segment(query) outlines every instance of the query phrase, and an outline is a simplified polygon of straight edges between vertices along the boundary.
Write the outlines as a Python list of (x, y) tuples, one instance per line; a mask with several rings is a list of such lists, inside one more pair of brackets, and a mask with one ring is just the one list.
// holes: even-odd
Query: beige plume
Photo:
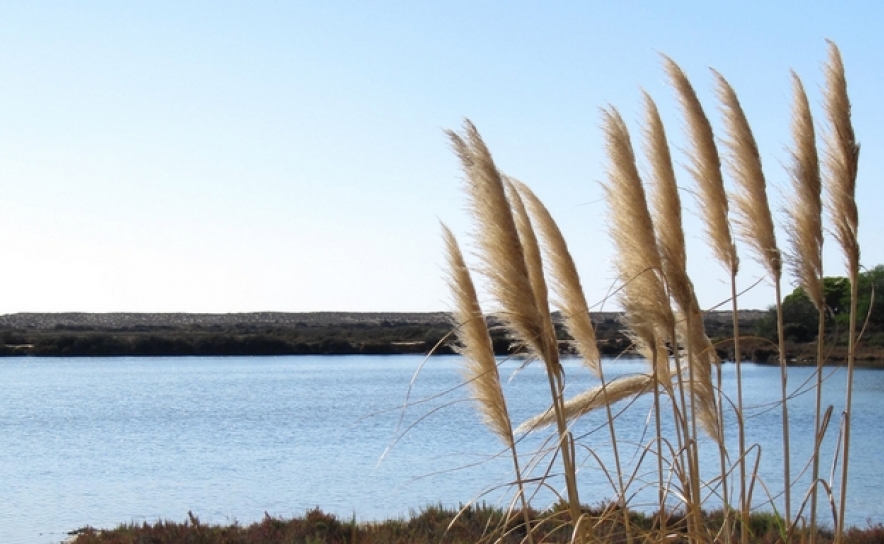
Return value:
[(849, 277), (852, 282), (856, 282), (859, 268), (860, 252), (858, 241), (858, 214), (855, 198), (855, 192), (860, 146), (856, 141), (851, 120), (851, 106), (848, 96), (844, 68), (840, 53), (836, 45), (829, 41), (829, 61), (826, 67), (825, 107), (830, 129), (826, 138), (826, 149), (825, 161), (828, 171), (827, 188), (830, 204), (830, 211), (834, 226), (834, 236), (844, 252)]
[[(616, 248), (615, 261), (622, 286), (620, 297), (625, 319), (632, 332), (638, 352), (654, 362), (667, 344), (667, 332), (674, 327), (674, 319), (662, 278), (662, 266), (657, 248), (653, 224), (647, 205), (644, 189), (638, 172), (628, 129), (616, 109), (603, 110), (603, 124), (609, 158), (608, 181), (604, 186), (610, 209), (610, 237)], [(667, 356), (666, 363), (657, 362), (657, 379), (668, 385), (670, 381)]]
[(734, 90), (721, 74), (713, 70), (718, 83), (718, 95), (722, 105), (726, 135), (724, 143), (729, 152), (728, 166), (737, 188), (731, 196), (735, 206), (735, 222), (739, 233), (748, 246), (752, 249), (760, 263), (765, 267), (772, 278), (777, 279), (782, 276), (782, 261), (776, 240), (773, 220), (766, 192), (766, 183), (756, 142), (748, 122)]
[(447, 131), (455, 151), (460, 158), (465, 173), (471, 211), (478, 224), (475, 237), (479, 247), (479, 254), (482, 264), (480, 271), (489, 281), (491, 293), (500, 305), (497, 315), (514, 335), (536, 356), (543, 359), (544, 352), (543, 321), (534, 296), (525, 296), (534, 292), (523, 248), (502, 179), (484, 142), (473, 124), (466, 120), (463, 136)]
[(687, 363), (693, 365), (693, 380), (691, 390), (697, 409), (698, 419), (706, 432), (718, 439), (718, 418), (714, 416), (716, 407), (711, 373), (712, 365), (719, 363), (714, 347), (706, 334), (701, 312), (692, 283), (687, 273), (683, 229), (681, 221), (682, 211), (676, 180), (664, 128), (655, 104), (649, 95), (645, 94), (646, 111), (645, 136), (647, 154), (651, 167), (652, 200), (655, 213), (654, 227), (663, 270), (670, 293), (680, 311), (678, 344), (684, 346), (691, 359)]
[(825, 300), (822, 280), (823, 274), (822, 255), (823, 241), (822, 218), (821, 183), (819, 160), (816, 147), (814, 124), (807, 97), (801, 79), (793, 72), (793, 90), (794, 98), (792, 124), (793, 147), (791, 151), (791, 164), (789, 170), (795, 197), (786, 210), (791, 222), (791, 227), (788, 232), (792, 250), (788, 260), (790, 268), (801, 286), (819, 311), (825, 309)]
[(576, 267), (560, 230), (546, 207), (526, 185), (516, 180), (511, 180), (530, 212), (539, 233), (544, 242), (543, 246), (547, 259), (552, 288), (558, 300), (557, 304), (563, 314), (565, 326), (574, 339), (574, 343), (586, 366), (599, 377), (600, 369), (600, 357), (595, 332), (590, 318), (588, 306)]
[[(536, 306), (540, 314), (544, 334), (541, 339), (543, 360), (548, 361), (553, 360), (552, 354), (556, 354), (555, 361), (557, 361), (558, 346), (549, 308), (548, 291), (544, 274), (543, 262), (540, 248), (534, 228), (521, 197), (509, 177), (503, 176), (503, 180), (521, 244), (523, 248), (527, 269), (535, 300)], [(563, 370), (558, 363), (551, 368), (559, 373)]]
[[(653, 388), (654, 378), (650, 375), (636, 375), (628, 377), (616, 379), (604, 385), (600, 385), (577, 395), (564, 403), (565, 415), (568, 420), (572, 420), (593, 411), (626, 399), (650, 392)], [(551, 409), (531, 418), (519, 425), (514, 432), (517, 434), (524, 433), (556, 423), (555, 415)]]
[(664, 64), (671, 81), (678, 94), (680, 103), (685, 116), (691, 145), (688, 154), (691, 162), (689, 169), (697, 184), (699, 191), (700, 209), (705, 221), (707, 235), (711, 242), (711, 246), (716, 257), (733, 276), (737, 273), (739, 265), (736, 249), (728, 220), (728, 201), (722, 178), (720, 161), (711, 125), (687, 77), (678, 65), (669, 58), (664, 56)]
[(449, 266), (448, 282), (454, 296), (454, 309), (452, 313), (456, 327), (455, 331), (458, 342), (454, 349), (463, 356), (463, 373), (473, 396), (477, 401), (484, 421), (495, 434), (510, 448), (514, 445), (511, 423), (501, 386), (498, 369), (484, 315), (481, 310), (472, 280), (455, 237), (446, 226), (442, 224)]
[(646, 116), (644, 135), (646, 152), (651, 168), (649, 183), (654, 216), (655, 233), (663, 271), (668, 283), (670, 292), (677, 304), (685, 310), (691, 297), (692, 287), (686, 272), (687, 261), (682, 223), (682, 209), (677, 184), (665, 131), (656, 105), (650, 95), (644, 93)]

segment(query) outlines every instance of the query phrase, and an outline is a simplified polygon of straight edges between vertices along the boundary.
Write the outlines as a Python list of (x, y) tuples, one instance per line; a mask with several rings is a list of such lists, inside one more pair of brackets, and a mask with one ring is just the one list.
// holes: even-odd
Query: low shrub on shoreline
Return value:
[[(234, 523), (226, 526), (202, 523), (192, 512), (184, 522), (161, 521), (139, 524), (125, 524), (111, 530), (80, 529), (74, 544), (175, 544), (184, 542), (198, 544), (319, 544), (356, 543), (365, 544), (480, 543), (484, 542), (519, 543), (526, 540), (522, 513), (479, 505), (458, 510), (434, 506), (424, 508), (407, 519), (396, 519), (379, 522), (359, 522), (341, 519), (318, 508), (307, 511), (303, 516), (286, 520), (269, 516), (258, 522), (245, 526)], [(565, 543), (571, 540), (568, 507), (563, 505), (553, 511), (531, 511), (533, 537), (536, 542)], [(585, 510), (593, 521), (593, 541), (603, 543), (627, 542), (621, 522), (622, 517), (612, 506)], [(784, 541), (783, 520), (772, 513), (755, 513), (750, 519), (751, 543), (771, 543)], [(632, 542), (660, 541), (659, 516), (631, 512), (630, 517)], [(884, 541), (884, 524), (878, 523), (864, 529), (852, 528), (846, 531), (844, 542), (861, 544)], [(668, 513), (666, 542), (688, 542), (684, 532), (686, 525), (681, 515)], [(721, 511), (704, 514), (704, 518), (710, 527), (720, 527)], [(816, 542), (824, 544), (834, 541), (832, 531), (820, 528)], [(807, 534), (796, 534), (787, 540), (798, 542), (807, 540)]]

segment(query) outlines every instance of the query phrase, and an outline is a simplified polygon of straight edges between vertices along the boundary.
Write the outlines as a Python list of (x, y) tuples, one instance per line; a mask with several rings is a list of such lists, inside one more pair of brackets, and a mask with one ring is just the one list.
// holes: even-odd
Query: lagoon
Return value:
[[(456, 355), (424, 359), (419, 356), (368, 356), (61, 358), (0, 359), (0, 543), (56, 543), (81, 526), (111, 527), (123, 522), (185, 519), (190, 510), (204, 522), (248, 524), (269, 515), (292, 516), (316, 506), (346, 518), (369, 520), (401, 516), (428, 504), (455, 505), (475, 499), (502, 505), (509, 499), (510, 461), (476, 414), (461, 383)], [(867, 520), (884, 521), (880, 443), (884, 430), (884, 372), (859, 368), (856, 373), (847, 523), (864, 526)], [(764, 510), (781, 504), (776, 492), (782, 487), (780, 407), (774, 404), (779, 396), (779, 368), (744, 363), (748, 441), (760, 445), (763, 485), (756, 485), (755, 503)], [(614, 496), (593, 454), (611, 468), (609, 434), (600, 417), (587, 416), (573, 426), (579, 445), (581, 500), (592, 505)], [(546, 408), (549, 388), (540, 365), (512, 360), (500, 366), (516, 423)], [(806, 384), (814, 369), (803, 367), (789, 369), (793, 472), (797, 479), (810, 452), (814, 399)], [(617, 433), (622, 454), (633, 468), (640, 445), (651, 441), (650, 397), (618, 407)], [(828, 475), (836, 446), (838, 415), (844, 407), (844, 369), (826, 368), (825, 401), (834, 406), (833, 426), (823, 447), (823, 465)], [(654, 500), (654, 461), (639, 467), (631, 504), (638, 509)], [(565, 360), (569, 397), (596, 383), (577, 360)], [(642, 360), (608, 361), (604, 364), (609, 377), (645, 371), (648, 366)], [(526, 461), (545, 446), (546, 431), (523, 439), (518, 446)], [(708, 475), (714, 477), (718, 459), (709, 441), (702, 446)], [(733, 394), (735, 364), (723, 365), (724, 391)], [(540, 491), (533, 503), (540, 508), (554, 500), (552, 493)], [(545, 471), (550, 458), (537, 456), (535, 474)], [(807, 488), (806, 478), (795, 485), (794, 504)]]

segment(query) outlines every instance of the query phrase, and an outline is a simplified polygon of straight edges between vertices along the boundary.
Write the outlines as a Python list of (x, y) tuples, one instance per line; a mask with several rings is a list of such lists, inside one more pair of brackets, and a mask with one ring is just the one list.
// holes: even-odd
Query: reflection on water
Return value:
[[(250, 523), (265, 515), (295, 516), (316, 505), (340, 515), (364, 520), (399, 516), (428, 503), (456, 504), (479, 498), (491, 503), (505, 501), (511, 466), (497, 439), (483, 428), (461, 388), (456, 357), (437, 357), (426, 363), (409, 391), (410, 381), (422, 358), (409, 356), (320, 356), (304, 357), (5, 359), (0, 363), (0, 529), (0, 543), (48, 543), (63, 540), (66, 531), (88, 524), (98, 527), (160, 519), (183, 520), (190, 509), (204, 521)], [(878, 415), (884, 411), (884, 371), (857, 370), (847, 522), (864, 526), (865, 519), (884, 520), (880, 492), (878, 441), (884, 427)], [(762, 484), (755, 486), (755, 503), (770, 510), (766, 488), (774, 496), (782, 487), (782, 430), (779, 405), (779, 368), (744, 364), (748, 441), (759, 445)], [(636, 477), (629, 500), (638, 509), (656, 500), (656, 461), (648, 457), (636, 466), (643, 445), (653, 442), (651, 396), (618, 408), (617, 431), (621, 454)], [(594, 504), (613, 497), (611, 484), (595, 457), (611, 468), (609, 433), (601, 417), (587, 416), (572, 426), (579, 443), (581, 499)], [(793, 477), (798, 479), (792, 501), (800, 504), (809, 478), (799, 478), (811, 451), (814, 396), (809, 390), (812, 368), (792, 368), (789, 374)], [(502, 366), (514, 422), (547, 408), (548, 387), (539, 364), (520, 369), (516, 361)], [(829, 370), (823, 397), (834, 407), (834, 428), (844, 402), (844, 371)], [(568, 397), (595, 384), (576, 361), (567, 361)], [(550, 446), (545, 432), (523, 438), (518, 449), (526, 459)], [(702, 444), (704, 478), (713, 479), (718, 472), (717, 451), (708, 440)], [(607, 363), (608, 376), (644, 371), (643, 361)], [(830, 471), (835, 445), (833, 427), (823, 448), (825, 473)], [(734, 365), (723, 366), (724, 390), (734, 394)], [(547, 471), (551, 456), (533, 456), (535, 475)], [(733, 413), (729, 411), (728, 442), (737, 451)], [(535, 506), (542, 506), (555, 499), (549, 492), (536, 495)]]

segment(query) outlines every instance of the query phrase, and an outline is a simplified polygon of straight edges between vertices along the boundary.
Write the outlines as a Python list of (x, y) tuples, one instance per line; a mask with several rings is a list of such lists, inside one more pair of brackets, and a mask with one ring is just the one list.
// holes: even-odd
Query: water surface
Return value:
[[(46, 543), (62, 541), (67, 531), (86, 525), (101, 527), (160, 519), (183, 520), (190, 510), (204, 521), (249, 523), (270, 515), (297, 516), (314, 505), (347, 518), (366, 520), (400, 516), (428, 504), (456, 505), (474, 499), (505, 503), (512, 463), (465, 399), (456, 357), (431, 358), (411, 384), (422, 358), (414, 356), (300, 356), (296, 357), (114, 358), (19, 358), (0, 361), (0, 543)], [(879, 438), (884, 430), (884, 371), (857, 370), (848, 510), (850, 523), (864, 525), (867, 518), (884, 521)], [(779, 397), (779, 368), (744, 364), (749, 442), (761, 444), (761, 476), (773, 495), (783, 486), (780, 407), (766, 405)], [(601, 416), (589, 416), (574, 424), (579, 441), (581, 499), (590, 505), (613, 497), (611, 486), (589, 450), (613, 468), (608, 431)], [(549, 390), (542, 370), (537, 363), (520, 370), (518, 361), (501, 365), (516, 423), (546, 408)], [(814, 395), (801, 392), (813, 369), (794, 368), (790, 370), (793, 472), (798, 477), (811, 447)], [(651, 440), (649, 396), (629, 406), (618, 404), (618, 442), (627, 467), (634, 471), (637, 450)], [(632, 503), (639, 507), (654, 500), (655, 461), (638, 468)], [(843, 407), (843, 371), (828, 370), (826, 403), (834, 405), (834, 426)], [(566, 361), (568, 397), (596, 383), (576, 361)], [(605, 363), (609, 376), (641, 372), (647, 365), (639, 360)], [(550, 434), (545, 432), (526, 438), (518, 445), (527, 462)], [(714, 476), (718, 461), (708, 440), (703, 441), (704, 473)], [(831, 469), (835, 429), (823, 447), (825, 472)], [(734, 391), (734, 365), (724, 365), (724, 390)], [(754, 496), (761, 508), (771, 508), (761, 485)], [(549, 493), (539, 493), (534, 504), (542, 507), (554, 499)], [(799, 503), (808, 482), (798, 483), (792, 503)], [(535, 473), (547, 469), (549, 456), (537, 459)], [(729, 443), (734, 442), (733, 426), (729, 426)]]

